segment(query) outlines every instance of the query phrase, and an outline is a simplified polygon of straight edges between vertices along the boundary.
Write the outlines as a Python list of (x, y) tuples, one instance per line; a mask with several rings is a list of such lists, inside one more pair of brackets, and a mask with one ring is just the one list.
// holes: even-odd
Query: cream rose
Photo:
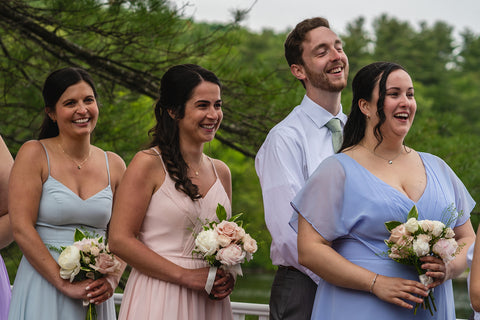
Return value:
[(199, 233), (195, 240), (196, 249), (197, 249), (206, 256), (212, 255), (218, 250), (219, 246), (217, 238), (218, 236), (216, 231), (210, 229), (208, 230), (204, 230)]
[(405, 224), (405, 228), (408, 232), (413, 234), (414, 233), (418, 230), (419, 225), (417, 219), (415, 218), (410, 218)]
[(445, 226), (442, 222), (438, 221), (432, 221), (433, 225), (432, 235), (436, 237), (442, 236), (441, 235), (442, 233), (445, 227)]
[(413, 241), (413, 249), (415, 253), (418, 257), (422, 257), (427, 255), (430, 251), (430, 247), (429, 243), (431, 239), (431, 237), (425, 234), (421, 234), (419, 235), (418, 235), (416, 240)]
[(450, 239), (455, 237), (455, 233), (452, 228), (449, 227), (445, 229), (445, 238)]
[(80, 251), (77, 247), (72, 245), (65, 248), (60, 255), (58, 259), (58, 263), (60, 267), (60, 275), (62, 279), (69, 279), (73, 283), (75, 276), (79, 273), (80, 269)]

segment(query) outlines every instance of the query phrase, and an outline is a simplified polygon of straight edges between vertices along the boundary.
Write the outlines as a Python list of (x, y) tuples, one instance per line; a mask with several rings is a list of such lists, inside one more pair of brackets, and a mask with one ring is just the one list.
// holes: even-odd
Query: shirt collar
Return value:
[(338, 118), (341, 122), (343, 127), (347, 120), (347, 116), (343, 112), (342, 105), (340, 105), (340, 110), (337, 115), (333, 115), (321, 106), (312, 101), (306, 94), (301, 103), (301, 108), (304, 113), (313, 121), (318, 128), (323, 127), (330, 119), (334, 117)]

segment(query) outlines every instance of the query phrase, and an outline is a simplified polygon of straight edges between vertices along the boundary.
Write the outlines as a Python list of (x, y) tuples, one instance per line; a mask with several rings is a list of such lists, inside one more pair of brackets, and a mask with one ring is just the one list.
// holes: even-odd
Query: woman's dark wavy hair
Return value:
[(358, 71), (353, 80), (352, 85), (353, 96), (351, 110), (348, 119), (344, 128), (344, 139), (340, 151), (355, 145), (359, 143), (364, 138), (366, 127), (366, 117), (361, 111), (359, 105), (359, 100), (363, 99), (367, 101), (371, 101), (374, 88), (377, 82), (379, 83), (379, 96), (377, 104), (377, 113), (379, 120), (378, 124), (374, 127), (374, 134), (378, 141), (377, 146), (383, 141), (383, 136), (380, 129), (385, 120), (384, 105), (386, 90), (386, 82), (390, 73), (400, 69), (406, 71), (402, 66), (391, 62), (375, 62), (364, 67)]
[[(185, 193), (193, 200), (201, 198), (197, 185), (193, 184), (187, 175), (188, 166), (185, 161), (180, 151), (178, 120), (184, 117), (186, 103), (192, 96), (194, 90), (201, 82), (205, 81), (213, 83), (217, 85), (221, 88), (221, 83), (217, 76), (212, 72), (194, 64), (184, 64), (171, 67), (161, 78), (160, 96), (155, 106), (155, 115), (157, 123), (149, 132), (152, 138), (150, 143), (150, 147), (158, 146), (161, 151), (162, 158), (165, 164), (169, 175), (175, 183), (176, 189)], [(169, 111), (174, 116), (170, 116)]]
[[(56, 104), (61, 96), (67, 88), (82, 81), (84, 81), (89, 84), (93, 91), (95, 97), (97, 100), (97, 94), (94, 83), (88, 72), (80, 68), (71, 67), (67, 67), (52, 72), (46, 79), (44, 84), (42, 93), (43, 95), (45, 111), (54, 112), (56, 111)], [(42, 139), (54, 137), (59, 135), (59, 131), (57, 123), (52, 120), (46, 112), (45, 113), (44, 119), (40, 128), (38, 139)]]

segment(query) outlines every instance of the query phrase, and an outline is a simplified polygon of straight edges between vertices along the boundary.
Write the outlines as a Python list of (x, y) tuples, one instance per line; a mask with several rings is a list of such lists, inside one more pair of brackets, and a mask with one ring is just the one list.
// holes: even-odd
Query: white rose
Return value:
[(441, 235), (445, 227), (445, 226), (442, 222), (438, 221), (433, 221), (434, 226), (432, 232), (433, 236), (438, 237)]
[(206, 256), (212, 255), (218, 250), (219, 246), (217, 238), (218, 238), (218, 233), (213, 230), (209, 229), (211, 230), (205, 230), (199, 233), (195, 240), (196, 249), (197, 249)]
[(60, 275), (62, 279), (69, 279), (72, 283), (75, 277), (79, 273), (80, 269), (80, 250), (75, 246), (68, 246), (63, 250), (58, 259), (58, 263), (61, 268), (60, 271)]
[(431, 239), (431, 237), (425, 234), (420, 234), (417, 238), (413, 243), (413, 249), (415, 253), (418, 257), (422, 257), (427, 255), (430, 251), (430, 247), (429, 242)]
[(418, 229), (419, 225), (417, 219), (413, 218), (411, 218), (405, 223), (405, 227), (407, 231), (411, 233), (415, 233)]

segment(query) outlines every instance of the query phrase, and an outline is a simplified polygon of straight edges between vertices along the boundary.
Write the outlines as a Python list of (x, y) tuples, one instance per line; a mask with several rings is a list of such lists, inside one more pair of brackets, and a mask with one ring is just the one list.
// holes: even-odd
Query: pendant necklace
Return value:
[(399, 153), (392, 158), (390, 159), (388, 159), (382, 156), (377, 154), (376, 152), (369, 149), (362, 144), (357, 144), (359, 145), (367, 150), (375, 156), (380, 158), (386, 161), (387, 161), (388, 164), (393, 164), (393, 161), (397, 159), (403, 152), (404, 151), (402, 147), (402, 149)]
[(58, 144), (60, 147), (62, 151), (65, 155), (68, 158), (76, 165), (77, 169), (79, 169), (80, 170), (85, 163), (89, 158), (91, 154), (91, 148), (89, 149), (89, 153), (87, 157), (79, 163), (78, 163), (67, 153), (65, 151), (61, 144)]
[(192, 169), (196, 177), (197, 176), (199, 175), (199, 171), (203, 163), (203, 153), (200, 161), (200, 162), (198, 166), (198, 169), (196, 170), (190, 165), (187, 166)]

